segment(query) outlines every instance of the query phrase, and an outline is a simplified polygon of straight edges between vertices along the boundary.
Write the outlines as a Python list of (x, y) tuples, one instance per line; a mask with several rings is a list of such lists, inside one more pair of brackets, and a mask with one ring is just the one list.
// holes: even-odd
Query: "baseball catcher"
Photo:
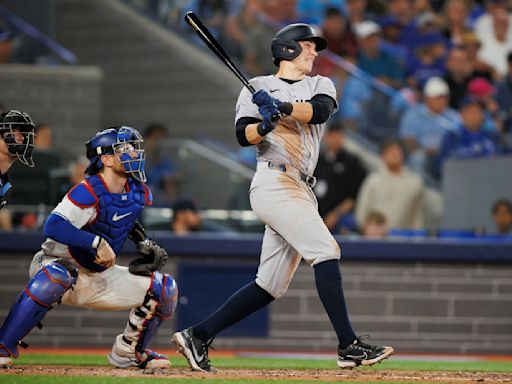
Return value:
[[(11, 357), (18, 357), (18, 346), (25, 335), (40, 322), (55, 303), (105, 310), (119, 310), (130, 309), (128, 322), (123, 332), (117, 336), (108, 358), (110, 364), (119, 368), (137, 367), (142, 368), (165, 368), (170, 366), (168, 358), (149, 349), (149, 344), (163, 321), (171, 318), (176, 308), (178, 290), (176, 282), (171, 276), (160, 272), (167, 258), (165, 250), (146, 236), (144, 230), (137, 220), (145, 205), (152, 205), (152, 195), (145, 183), (144, 161), (145, 157), (140, 133), (133, 128), (123, 126), (102, 130), (86, 143), (87, 155), (90, 163), (86, 171), (88, 175), (82, 182), (72, 188), (51, 213), (46, 221), (43, 231), (46, 238), (40, 251), (36, 253), (30, 267), (28, 284), (11, 309), (0, 330), (0, 366), (12, 365)], [(116, 258), (128, 237), (134, 241), (141, 256), (130, 264), (129, 268), (116, 265)]]

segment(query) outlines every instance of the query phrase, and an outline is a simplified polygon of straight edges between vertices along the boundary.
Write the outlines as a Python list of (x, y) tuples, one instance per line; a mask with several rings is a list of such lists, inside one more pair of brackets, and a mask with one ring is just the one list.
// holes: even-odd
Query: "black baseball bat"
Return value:
[(186, 13), (184, 18), (187, 24), (189, 24), (203, 41), (210, 50), (214, 52), (217, 56), (238, 78), (243, 84), (253, 95), (256, 91), (246, 78), (232, 61), (222, 47), (210, 32), (204, 25), (195, 13), (190, 11)]

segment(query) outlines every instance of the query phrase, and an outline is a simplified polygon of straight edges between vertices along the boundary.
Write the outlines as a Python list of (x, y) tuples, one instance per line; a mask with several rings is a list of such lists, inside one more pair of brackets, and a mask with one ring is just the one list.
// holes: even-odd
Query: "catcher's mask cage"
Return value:
[(102, 168), (101, 155), (115, 155), (123, 166), (127, 174), (142, 182), (146, 182), (147, 178), (144, 170), (145, 160), (145, 152), (142, 147), (143, 139), (139, 132), (133, 128), (124, 126), (107, 129), (98, 133), (90, 140), (86, 143), (87, 157), (91, 162), (85, 172), (91, 175), (96, 173)]
[(323, 38), (317, 35), (313, 27), (307, 24), (301, 23), (295, 23), (287, 26), (278, 31), (272, 40), (271, 47), (273, 57), (273, 61), (276, 66), (279, 66), (280, 61), (285, 60), (290, 61), (296, 58), (302, 52), (302, 48), (298, 42), (310, 40), (314, 42), (316, 46), (316, 51), (319, 52), (327, 47), (327, 41)]
[(26, 113), (15, 110), (10, 110), (0, 115), (0, 138), (6, 143), (8, 151), (11, 156), (15, 157), (22, 163), (30, 167), (34, 167), (34, 164), (32, 156), (34, 147), (34, 139), (35, 135), (34, 130), (35, 126), (30, 116)]

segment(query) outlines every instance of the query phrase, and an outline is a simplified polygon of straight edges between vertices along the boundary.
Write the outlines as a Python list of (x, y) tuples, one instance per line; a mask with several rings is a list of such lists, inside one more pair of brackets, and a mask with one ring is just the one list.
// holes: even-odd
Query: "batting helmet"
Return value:
[[(17, 158), (22, 163), (30, 167), (34, 167), (32, 156), (34, 145), (34, 128), (35, 126), (30, 116), (26, 113), (15, 110), (10, 110), (0, 115), (0, 137), (6, 144), (10, 155)], [(23, 137), (21, 141), (17, 136), (21, 134)]]
[(323, 38), (317, 35), (314, 29), (310, 25), (301, 23), (295, 23), (287, 26), (278, 31), (274, 37), (271, 46), (274, 63), (278, 67), (281, 60), (292, 60), (298, 56), (301, 53), (302, 49), (298, 41), (311, 40), (316, 43), (316, 51), (321, 51), (327, 47), (327, 41)]
[(145, 154), (141, 144), (143, 140), (139, 132), (133, 128), (124, 126), (119, 126), (106, 129), (96, 134), (93, 138), (86, 142), (86, 152), (87, 158), (91, 161), (86, 170), (86, 174), (93, 175), (95, 174), (102, 168), (101, 155), (116, 155), (120, 162), (124, 167), (125, 171), (139, 181), (146, 182), (146, 177), (144, 169), (145, 161)]

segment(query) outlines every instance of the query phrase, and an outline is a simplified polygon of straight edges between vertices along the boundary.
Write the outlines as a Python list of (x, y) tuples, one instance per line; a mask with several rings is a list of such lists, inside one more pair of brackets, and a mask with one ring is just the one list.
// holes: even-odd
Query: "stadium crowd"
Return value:
[[(384, 235), (392, 228), (424, 229), (424, 198), (426, 185), (436, 185), (442, 178), (443, 163), (448, 159), (460, 159), (491, 156), (509, 153), (512, 147), (512, 1), (500, 0), (324, 0), (195, 0), (187, 1), (149, 0), (141, 3), (158, 19), (180, 29), (192, 40), (196, 37), (184, 24), (182, 15), (189, 10), (195, 11), (230, 54), (252, 76), (276, 72), (268, 53), (270, 40), (281, 25), (292, 22), (305, 22), (315, 25), (328, 42), (328, 54), (319, 56), (314, 72), (332, 77), (338, 90), (339, 109), (326, 134), (323, 151), (315, 174), (319, 181), (315, 189), (319, 202), (319, 209), (330, 229), (337, 234), (359, 232), (373, 236)], [(153, 187), (156, 205), (171, 206), (180, 200), (180, 171), (159, 149), (159, 142), (168, 135), (164, 124), (149, 124), (144, 131), (148, 180)], [(363, 135), (380, 147), (382, 167), (371, 173), (358, 158), (342, 147), (347, 130)], [(36, 155), (51, 158), (51, 128), (38, 127), (38, 140), (46, 140), (46, 144), (36, 144)], [(0, 61), (9, 63), (14, 35), (4, 28), (0, 33)], [(83, 159), (77, 159), (70, 167), (63, 185), (74, 183), (83, 166)], [(22, 226), (37, 225), (37, 213), (20, 220)], [(494, 217), (510, 205), (506, 203), (492, 209)], [(498, 229), (503, 235), (510, 230)]]

